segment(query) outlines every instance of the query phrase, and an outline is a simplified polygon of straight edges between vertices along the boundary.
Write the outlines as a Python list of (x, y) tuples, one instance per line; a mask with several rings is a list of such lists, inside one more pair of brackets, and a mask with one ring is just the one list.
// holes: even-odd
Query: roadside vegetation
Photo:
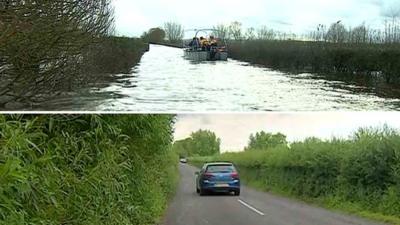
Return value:
[[(262, 190), (297, 198), (322, 205), (326, 207), (345, 211), (369, 218), (400, 225), (400, 132), (385, 127), (381, 129), (361, 129), (348, 140), (341, 139), (323, 140), (315, 138), (310, 138), (304, 141), (287, 144), (280, 143), (260, 149), (248, 146), (244, 152), (234, 153), (228, 153), (206, 157), (195, 157), (189, 158), (189, 162), (198, 166), (205, 162), (212, 161), (231, 161), (238, 166), (242, 180), (248, 185)], [(259, 138), (259, 142), (265, 142), (265, 138)]]
[(264, 26), (258, 29), (253, 28), (243, 29), (241, 23), (235, 22), (228, 26), (222, 25), (215, 26), (217, 36), (221, 37), (229, 42), (230, 56), (235, 59), (242, 60), (276, 69), (297, 73), (309, 72), (327, 75), (334, 75), (352, 80), (355, 76), (363, 76), (367, 79), (377, 79), (389, 84), (400, 84), (400, 14), (388, 15), (381, 29), (372, 29), (364, 23), (354, 28), (349, 28), (340, 21), (333, 23), (328, 27), (321, 24), (317, 26), (316, 30), (304, 35), (299, 35), (277, 31)]
[(120, 73), (127, 73), (138, 61), (143, 53), (149, 47), (139, 39), (114, 37), (114, 15), (110, 0), (88, 1), (67, 0), (47, 1), (27, 0), (29, 1), (6, 0), (0, 2), (0, 108), (15, 109), (26, 108), (30, 106), (44, 102), (53, 96), (68, 92), (73, 92), (89, 83), (95, 82), (99, 79), (104, 79), (105, 75)]
[(343, 75), (344, 79), (351, 79), (362, 76), (389, 84), (400, 84), (400, 44), (352, 43), (337, 43), (325, 42), (285, 40), (284, 41), (274, 40), (267, 41), (259, 40), (251, 40), (247, 41), (234, 41), (230, 43), (230, 56), (235, 59), (243, 60), (249, 62), (288, 72), (301, 73), (307, 72), (325, 75), (334, 75), (339, 78)]
[(177, 165), (178, 157), (171, 149), (173, 116), (165, 115), (84, 115), (80, 116), (70, 115), (0, 115), (0, 224), (14, 225), (43, 224), (63, 224), (67, 225), (90, 224), (112, 224), (152, 225), (157, 223), (164, 212), (168, 199), (175, 190), (178, 178)]
[(84, 67), (88, 75), (91, 75), (90, 80), (95, 79), (101, 75), (106, 75), (110, 76), (117, 74), (129, 74), (132, 72), (132, 68), (139, 62), (142, 56), (145, 52), (149, 50), (149, 46), (140, 39), (136, 38), (122, 37), (111, 36), (102, 39), (100, 44), (90, 47), (85, 59), (86, 59), (83, 63)]

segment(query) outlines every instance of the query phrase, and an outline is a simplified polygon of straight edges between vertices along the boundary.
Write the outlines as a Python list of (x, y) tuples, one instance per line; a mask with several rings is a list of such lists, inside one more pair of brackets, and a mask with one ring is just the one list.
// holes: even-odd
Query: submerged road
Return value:
[(277, 197), (267, 193), (259, 192), (247, 187), (242, 186), (242, 195), (238, 197), (223, 195), (200, 196), (195, 193), (195, 178), (194, 174), (197, 169), (188, 165), (180, 165), (181, 181), (176, 195), (173, 201), (169, 207), (162, 225), (362, 225), (378, 225), (376, 223), (359, 218), (330, 211), (303, 203), (281, 197)]
[(263, 67), (259, 67), (245, 62), (230, 59), (225, 62), (192, 62), (183, 58), (183, 49), (152, 45), (149, 52), (145, 53), (140, 62), (129, 75), (116, 75), (120, 78), (113, 82), (94, 85), (98, 87), (76, 93), (70, 97), (62, 98), (56, 98), (44, 104), (42, 110), (99, 111), (172, 112), (219, 112), (223, 111), (238, 112), (261, 111), (326, 111), (347, 110), (351, 111), (390, 110), (400, 110), (400, 98), (383, 97), (376, 94), (373, 87), (365, 87), (338, 81), (330, 81), (314, 75), (308, 74), (293, 75)]

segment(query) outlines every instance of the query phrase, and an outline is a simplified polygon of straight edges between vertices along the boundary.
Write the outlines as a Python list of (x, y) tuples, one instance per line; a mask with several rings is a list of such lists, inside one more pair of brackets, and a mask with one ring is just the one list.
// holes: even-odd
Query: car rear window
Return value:
[(210, 165), (208, 166), (206, 171), (212, 173), (228, 173), (235, 172), (235, 167), (234, 169), (233, 165)]

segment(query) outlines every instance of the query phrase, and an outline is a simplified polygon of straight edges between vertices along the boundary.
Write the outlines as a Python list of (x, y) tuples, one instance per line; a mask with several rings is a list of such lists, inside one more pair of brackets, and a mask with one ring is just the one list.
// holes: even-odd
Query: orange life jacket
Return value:
[(203, 39), (202, 41), (201, 39), (201, 46), (203, 47), (204, 46), (208, 46), (209, 44), (208, 40), (207, 39)]

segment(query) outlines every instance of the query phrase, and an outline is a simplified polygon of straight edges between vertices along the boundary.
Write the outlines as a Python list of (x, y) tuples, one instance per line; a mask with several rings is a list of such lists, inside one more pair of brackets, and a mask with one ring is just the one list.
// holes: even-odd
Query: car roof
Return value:
[(211, 162), (209, 163), (205, 163), (205, 166), (220, 165), (233, 165), (233, 163), (229, 162)]

